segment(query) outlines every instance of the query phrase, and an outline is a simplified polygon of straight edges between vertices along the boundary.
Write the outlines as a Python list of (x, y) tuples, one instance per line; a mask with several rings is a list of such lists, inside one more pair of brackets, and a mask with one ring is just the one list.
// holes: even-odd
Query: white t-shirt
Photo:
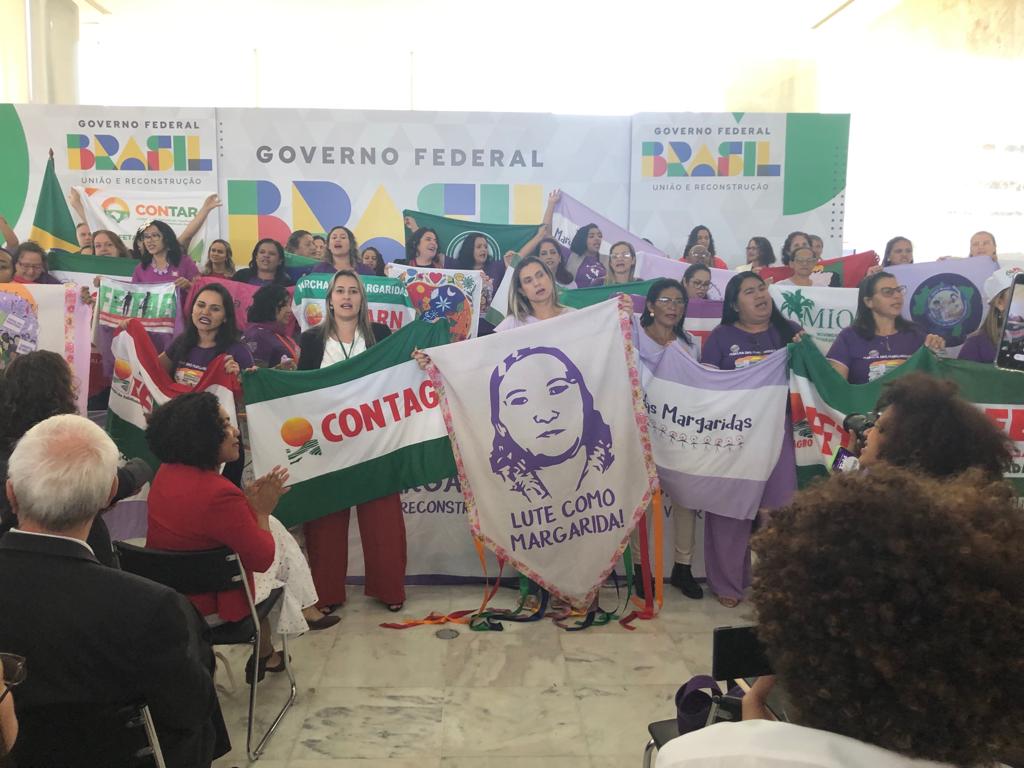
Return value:
[(366, 350), (365, 340), (357, 328), (352, 343), (343, 345), (336, 339), (332, 337), (327, 339), (325, 343), (324, 352), (320, 368), (327, 367), (335, 363), (349, 359)]
[(751, 720), (734, 723), (719, 723), (673, 739), (659, 751), (655, 768), (690, 768), (719, 766), (731, 768), (902, 768), (937, 768), (948, 764), (913, 759), (891, 751), (841, 735), (788, 723), (764, 720)]

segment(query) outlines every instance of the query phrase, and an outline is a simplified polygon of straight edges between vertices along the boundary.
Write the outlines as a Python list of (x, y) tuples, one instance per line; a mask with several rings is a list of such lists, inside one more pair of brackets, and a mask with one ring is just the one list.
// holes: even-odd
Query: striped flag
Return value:
[(40, 191), (29, 239), (48, 250), (56, 248), (74, 252), (79, 248), (76, 233), (76, 227), (58, 180), (55, 170), (53, 153), (51, 149)]

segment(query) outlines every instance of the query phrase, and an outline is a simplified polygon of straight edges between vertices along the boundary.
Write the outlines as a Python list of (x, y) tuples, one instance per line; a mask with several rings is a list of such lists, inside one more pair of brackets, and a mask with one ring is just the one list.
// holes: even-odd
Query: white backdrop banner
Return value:
[(799, 230), (823, 237), (825, 259), (842, 256), (842, 228), (850, 115), (738, 113), (646, 113), (633, 116), (632, 132), (629, 230), (652, 240), (672, 256), (680, 256), (693, 226), (706, 225), (714, 237), (717, 255), (733, 267), (745, 263), (745, 247), (751, 236), (766, 236), (778, 250), (789, 231)]

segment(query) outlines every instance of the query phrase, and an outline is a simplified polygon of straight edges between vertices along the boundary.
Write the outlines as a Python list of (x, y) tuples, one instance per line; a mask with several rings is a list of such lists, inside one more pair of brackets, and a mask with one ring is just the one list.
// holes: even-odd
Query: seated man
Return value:
[(17, 689), (16, 708), (20, 730), (12, 755), (19, 766), (44, 765), (54, 760), (54, 746), (74, 756), (74, 765), (103, 765), (102, 756), (81, 754), (67, 735), (74, 723), (53, 722), (52, 713), (56, 707), (78, 708), (89, 713), (144, 701), (150, 707), (168, 766), (209, 766), (213, 758), (226, 752), (223, 724), (210, 672), (210, 647), (200, 640), (200, 618), (185, 598), (161, 585), (99, 564), (85, 541), (95, 516), (108, 505), (116, 490), (118, 450), (105, 432), (88, 420), (75, 415), (55, 415), (26, 431), (10, 457), (6, 493), (19, 524), (0, 539), (0, 650), (26, 656), (27, 678)]
[(1024, 515), (1014, 506), (1011, 488), (976, 469), (938, 481), (907, 470), (880, 465), (864, 472), (835, 476), (800, 493), (789, 507), (776, 511), (751, 544), (759, 560), (753, 584), (759, 636), (788, 697), (792, 723), (768, 721), (764, 702), (774, 678), (761, 677), (743, 700), (743, 722), (716, 724), (669, 741), (658, 755), (657, 768), (715, 765), (828, 767), (936, 765), (978, 766), (1013, 760), (1024, 739), (1024, 666), (1021, 662), (1021, 639), (1024, 634)]

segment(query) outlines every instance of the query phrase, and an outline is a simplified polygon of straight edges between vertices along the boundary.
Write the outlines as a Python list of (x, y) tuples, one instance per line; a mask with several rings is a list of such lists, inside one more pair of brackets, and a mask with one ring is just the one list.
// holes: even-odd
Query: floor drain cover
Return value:
[(459, 636), (459, 632), (453, 629), (447, 628), (438, 630), (435, 634), (435, 638), (436, 637), (443, 640), (450, 640), (455, 638)]

